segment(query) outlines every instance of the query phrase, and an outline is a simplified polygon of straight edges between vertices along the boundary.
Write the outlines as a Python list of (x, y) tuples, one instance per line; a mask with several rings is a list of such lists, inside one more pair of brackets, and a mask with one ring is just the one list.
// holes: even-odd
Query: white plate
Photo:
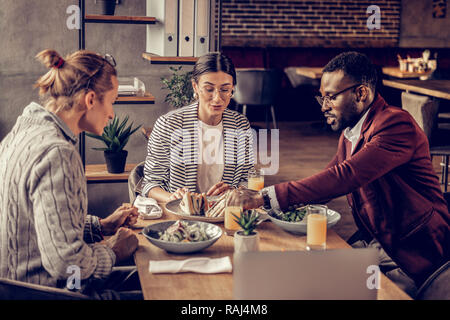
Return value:
[(167, 228), (175, 223), (175, 221), (166, 221), (147, 226), (143, 229), (142, 234), (154, 245), (160, 248), (169, 252), (176, 253), (190, 253), (199, 251), (209, 247), (217, 241), (222, 235), (222, 229), (219, 227), (210, 223), (195, 221), (188, 221), (187, 224), (192, 224), (197, 223), (205, 226), (207, 233), (210, 239), (205, 241), (191, 242), (173, 242), (161, 240), (160, 241), (158, 232), (164, 232)]
[[(225, 221), (224, 220), (224, 216), (218, 217), (210, 217), (195, 215), (188, 215), (182, 211), (181, 207), (180, 206), (181, 199), (176, 199), (178, 200), (173, 200), (166, 203), (166, 207), (167, 211), (177, 216), (182, 219), (187, 220), (193, 220), (198, 221), (216, 223)], [(212, 200), (218, 197), (211, 197)]]
[[(286, 231), (296, 234), (303, 235), (307, 233), (307, 229), (306, 218), (298, 222), (293, 222), (283, 221), (274, 217), (269, 214), (269, 219), (275, 224)], [(328, 209), (327, 214), (327, 229), (330, 229), (332, 227), (340, 220), (341, 216), (338, 212), (334, 211), (335, 210)], [(277, 210), (276, 212), (282, 212)]]

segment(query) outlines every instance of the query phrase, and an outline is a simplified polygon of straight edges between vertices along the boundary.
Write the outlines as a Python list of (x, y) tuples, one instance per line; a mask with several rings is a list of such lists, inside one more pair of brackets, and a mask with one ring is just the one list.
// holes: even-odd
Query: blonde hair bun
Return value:
[(44, 65), (50, 69), (36, 81), (34, 87), (39, 88), (39, 92), (41, 96), (46, 98), (45, 107), (51, 110), (57, 110), (70, 109), (75, 105), (79, 105), (84, 94), (91, 90), (95, 92), (99, 100), (102, 101), (105, 92), (114, 88), (110, 77), (118, 75), (115, 68), (110, 64), (101, 56), (95, 53), (84, 50), (80, 50), (68, 55), (63, 59), (59, 53), (52, 49), (46, 49), (37, 54), (36, 58)]
[(48, 68), (53, 68), (58, 67), (59, 62), (60, 64), (61, 59), (63, 59), (59, 53), (54, 50), (50, 49), (48, 49), (40, 52), (36, 57), (38, 60)]

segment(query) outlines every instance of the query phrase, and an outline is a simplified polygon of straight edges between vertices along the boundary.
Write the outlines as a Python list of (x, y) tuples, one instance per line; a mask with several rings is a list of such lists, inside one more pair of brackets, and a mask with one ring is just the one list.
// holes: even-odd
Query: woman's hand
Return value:
[(168, 197), (168, 201), (176, 200), (177, 199), (181, 199), (188, 190), (188, 188), (184, 187), (178, 189)]
[(100, 223), (102, 227), (102, 233), (105, 235), (111, 235), (117, 232), (118, 229), (123, 226), (130, 226), (136, 224), (139, 213), (137, 208), (128, 204), (124, 204), (115, 210), (112, 214), (105, 218), (100, 220)]
[(217, 183), (209, 189), (206, 195), (209, 196), (214, 196), (219, 195), (232, 188), (231, 186), (223, 182), (219, 182)]

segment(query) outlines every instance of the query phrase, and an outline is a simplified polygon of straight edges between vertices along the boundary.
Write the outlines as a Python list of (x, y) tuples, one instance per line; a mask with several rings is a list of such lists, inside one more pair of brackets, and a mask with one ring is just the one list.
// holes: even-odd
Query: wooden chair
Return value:
[(40, 285), (2, 278), (0, 278), (0, 300), (90, 300), (90, 297), (76, 292), (71, 292), (67, 290)]

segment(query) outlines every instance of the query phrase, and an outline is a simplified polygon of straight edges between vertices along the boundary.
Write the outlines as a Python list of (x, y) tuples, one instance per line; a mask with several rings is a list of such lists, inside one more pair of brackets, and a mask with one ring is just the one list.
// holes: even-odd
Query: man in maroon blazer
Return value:
[(283, 183), (263, 189), (260, 195), (246, 191), (244, 207), (272, 206), (285, 210), (291, 205), (324, 202), (346, 194), (358, 229), (359, 240), (378, 248), (385, 257), (392, 259), (389, 265), (393, 266), (411, 282), (413, 288), (402, 287), (414, 296), (414, 282), (417, 289), (435, 271), (449, 260), (450, 231), (449, 227), (450, 215), (431, 162), (427, 137), (408, 112), (396, 107), (389, 106), (376, 91), (377, 74), (375, 68), (366, 56), (355, 52), (346, 52), (332, 59), (324, 69), (320, 90), (322, 96), (317, 97), (329, 125), (335, 130), (344, 130), (339, 140), (337, 154), (323, 171), (305, 179)]

